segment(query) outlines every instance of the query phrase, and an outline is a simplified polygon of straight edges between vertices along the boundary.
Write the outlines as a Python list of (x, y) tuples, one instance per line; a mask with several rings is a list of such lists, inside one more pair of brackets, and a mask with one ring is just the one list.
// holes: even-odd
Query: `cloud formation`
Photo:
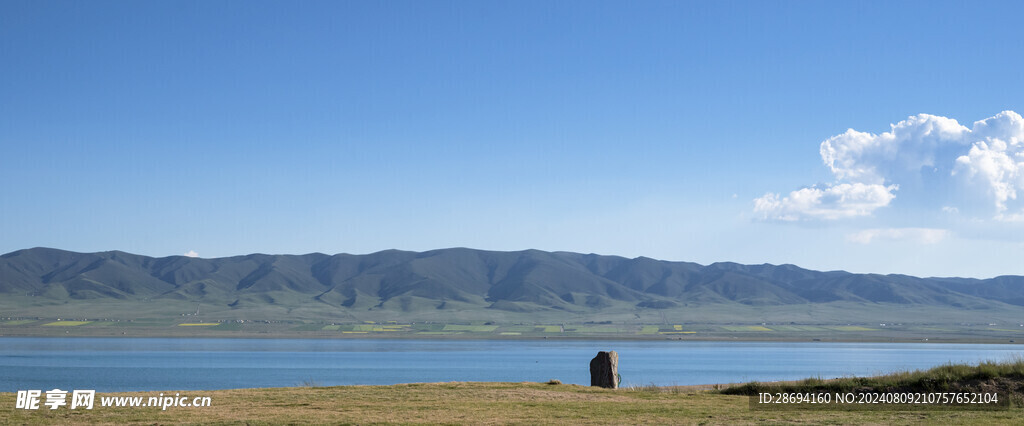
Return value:
[(923, 167), (935, 167), (942, 159), (938, 158), (944, 151), (964, 145), (964, 133), (970, 131), (953, 119), (925, 114), (919, 114), (891, 126), (891, 131), (877, 135), (848, 129), (845, 133), (830, 138), (821, 143), (819, 151), (824, 163), (835, 175), (837, 179), (869, 183), (882, 183), (889, 179), (908, 173), (915, 173)]
[(804, 220), (835, 220), (870, 215), (878, 209), (888, 206), (898, 195), (921, 200), (938, 193), (952, 199), (940, 209), (949, 212), (971, 207), (968, 200), (981, 196), (986, 200), (989, 217), (999, 220), (1024, 220), (1024, 203), (1018, 199), (1018, 192), (1024, 189), (1024, 118), (1012, 111), (1004, 111), (996, 115), (976, 122), (969, 128), (950, 118), (926, 114), (912, 116), (891, 126), (890, 131), (878, 134), (857, 131), (852, 129), (822, 141), (819, 151), (824, 164), (834, 175), (835, 181), (826, 185), (805, 187), (784, 195), (770, 192), (754, 201), (754, 210), (767, 220), (795, 221)]
[(199, 255), (196, 251), (192, 250), (190, 250), (182, 255), (193, 258), (197, 258), (200, 256)]
[(894, 192), (898, 189), (897, 185), (884, 186), (880, 184), (844, 183), (823, 188), (810, 187), (791, 192), (788, 196), (781, 197), (777, 194), (769, 193), (755, 200), (755, 211), (773, 219), (785, 221), (795, 221), (808, 218), (830, 220), (869, 215), (873, 210), (887, 205), (895, 196)]
[(949, 235), (949, 231), (941, 229), (925, 228), (887, 228), (885, 229), (869, 229), (863, 230), (847, 235), (847, 240), (851, 242), (862, 244), (869, 244), (875, 241), (907, 241), (925, 244), (934, 244), (940, 242)]

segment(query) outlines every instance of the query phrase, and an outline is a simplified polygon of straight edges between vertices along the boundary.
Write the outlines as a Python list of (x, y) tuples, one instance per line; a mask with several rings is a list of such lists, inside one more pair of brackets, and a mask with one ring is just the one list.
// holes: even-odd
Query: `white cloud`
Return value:
[(847, 235), (847, 240), (851, 242), (862, 244), (869, 244), (875, 241), (908, 241), (923, 244), (935, 244), (948, 237), (949, 233), (947, 230), (930, 228), (888, 228), (884, 229), (869, 229), (863, 230)]
[(756, 212), (766, 219), (788, 221), (811, 219), (831, 220), (870, 215), (875, 209), (886, 206), (895, 196), (894, 192), (899, 188), (895, 185), (886, 186), (877, 184), (845, 183), (822, 188), (810, 187), (791, 192), (784, 198), (772, 192), (754, 200)]
[(1017, 112), (1005, 111), (997, 116), (975, 123), (975, 133), (984, 139), (974, 142), (967, 153), (956, 158), (954, 173), (963, 175), (968, 181), (982, 185), (993, 199), (997, 213), (997, 219), (1007, 217), (1020, 216), (1021, 212), (1007, 213), (1010, 202), (1017, 199), (1018, 190), (1024, 187), (1024, 120)]
[(906, 172), (916, 173), (923, 166), (936, 167), (938, 160), (937, 155), (948, 147), (967, 145), (963, 137), (969, 130), (953, 119), (925, 114), (919, 114), (891, 126), (891, 131), (877, 135), (848, 129), (845, 133), (832, 137), (821, 143), (819, 151), (824, 162), (838, 179), (869, 183), (882, 183)]
[(200, 256), (199, 255), (196, 251), (192, 250), (190, 250), (182, 255), (193, 258), (197, 258)]
[(755, 200), (755, 212), (761, 213), (765, 219), (791, 221), (807, 219), (833, 220), (870, 215), (877, 209), (888, 206), (896, 197), (895, 188), (901, 188), (900, 196), (913, 202), (936, 201), (929, 208), (948, 213), (967, 210), (1001, 221), (1024, 219), (1024, 196), (1018, 197), (1018, 192), (1024, 189), (1024, 118), (1012, 111), (1005, 111), (993, 116), (976, 122), (969, 128), (950, 118), (925, 114), (915, 115), (890, 126), (890, 131), (876, 134), (850, 129), (821, 143), (819, 152), (825, 165), (834, 175), (835, 181), (820, 188), (816, 186), (796, 190), (783, 197), (773, 192)]
[(995, 219), (1001, 222), (1011, 222), (1024, 223), (1024, 211), (1019, 213), (1009, 213), (1011, 214), (1001, 213), (996, 215)]

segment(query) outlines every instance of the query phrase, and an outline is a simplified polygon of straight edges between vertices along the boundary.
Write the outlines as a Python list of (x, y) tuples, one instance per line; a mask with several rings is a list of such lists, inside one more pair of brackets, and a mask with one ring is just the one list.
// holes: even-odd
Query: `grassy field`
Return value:
[(745, 395), (754, 395), (761, 392), (775, 393), (780, 392), (790, 393), (855, 392), (862, 390), (870, 390), (876, 392), (998, 392), (1014, 399), (1013, 403), (1019, 407), (1024, 405), (1024, 357), (1019, 355), (1007, 361), (986, 361), (976, 365), (954, 364), (944, 365), (925, 370), (907, 371), (872, 377), (850, 377), (825, 380), (810, 378), (798, 382), (764, 383), (753, 382), (722, 390), (722, 394)]
[[(686, 386), (670, 387), (640, 386), (614, 390), (557, 383), (486, 383), (474, 382), (422, 383), (385, 386), (352, 386), (318, 387), (312, 381), (303, 387), (201, 391), (174, 391), (97, 394), (93, 410), (47, 407), (42, 400), (38, 410), (16, 409), (14, 393), (0, 393), (0, 424), (169, 424), (173, 423), (262, 424), (360, 424), (391, 423), (414, 424), (830, 424), (1019, 424), (1024, 410), (1024, 357), (1001, 362), (984, 362), (977, 365), (947, 365), (923, 371), (904, 372), (874, 377), (824, 380), (812, 379), (782, 383), (750, 383), (722, 389), (718, 386)], [(764, 408), (751, 403), (751, 396), (761, 392), (999, 392), (1003, 407), (900, 406), (876, 409), (868, 406), (812, 405)], [(116, 407), (103, 404), (104, 397), (153, 397), (179, 394), (188, 401), (208, 396), (210, 405), (198, 407)]]
[(722, 328), (728, 331), (739, 332), (769, 332), (776, 331), (763, 326), (723, 326)]
[(179, 318), (154, 318), (146, 317), (124, 320), (101, 318), (26, 318), (10, 317), (0, 320), (0, 336), (98, 336), (155, 337), (267, 337), (290, 338), (349, 338), (353, 337), (424, 338), (542, 339), (547, 338), (635, 339), (785, 341), (909, 342), (1016, 343), (1024, 343), (1024, 326), (1018, 323), (905, 324), (851, 323), (842, 324), (756, 323), (661, 323), (625, 322), (503, 323), (495, 321), (438, 322), (354, 321), (299, 320), (281, 321), (225, 320), (210, 316)]
[(181, 392), (186, 397), (210, 396), (212, 403), (209, 407), (172, 407), (163, 412), (159, 407), (129, 408), (100, 407), (98, 401), (103, 395), (156, 396), (156, 392), (97, 395), (97, 406), (91, 411), (66, 409), (15, 410), (15, 394), (0, 393), (0, 421), (7, 424), (63, 424), (104, 423), (108, 424), (229, 423), (264, 424), (388, 423), (425, 424), (750, 424), (758, 423), (845, 424), (1020, 424), (1021, 409), (994, 411), (935, 409), (905, 411), (775, 410), (750, 409), (748, 397), (684, 388), (648, 388), (609, 390), (573, 385), (551, 385), (539, 383), (435, 383), (380, 386), (313, 387)]
[[(340, 310), (323, 303), (223, 305), (170, 300), (156, 300), (127, 304), (109, 300), (68, 301), (54, 304), (35, 296), (0, 297), (0, 336), (117, 336), (140, 337), (269, 337), (294, 338), (413, 337), (522, 339), (565, 338), (709, 340), (931, 342), (1024, 343), (1024, 318), (1019, 307), (983, 309), (945, 309), (916, 305), (840, 302), (821, 304), (758, 306), (740, 304), (683, 306), (664, 309), (638, 309), (631, 304), (575, 312), (556, 310), (521, 312), (477, 307), (449, 300), (444, 309), (417, 309), (387, 304)], [(217, 323), (217, 326), (179, 326), (179, 324)], [(42, 326), (63, 319), (61, 326)], [(91, 322), (72, 327), (71, 321)]]
[(479, 332), (483, 332), (487, 333), (495, 331), (499, 327), (495, 325), (458, 325), (446, 324), (443, 329), (443, 331), (458, 331)]

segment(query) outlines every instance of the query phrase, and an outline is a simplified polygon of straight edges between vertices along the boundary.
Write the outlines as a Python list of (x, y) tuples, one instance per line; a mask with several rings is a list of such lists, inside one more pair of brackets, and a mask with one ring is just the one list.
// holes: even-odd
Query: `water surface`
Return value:
[(679, 385), (803, 379), (807, 377), (829, 378), (854, 375), (872, 375), (900, 370), (928, 368), (946, 363), (1004, 360), (1024, 349), (1019, 345), (991, 344), (767, 342), (494, 340), (266, 339), (160, 338), (32, 338), (0, 337), (0, 392), (30, 389), (93, 389), (100, 391), (195, 390), (295, 386), (314, 381), (316, 385), (389, 384), (417, 382), (478, 381), (538, 382), (556, 378), (565, 383), (589, 384), (588, 362), (600, 350), (616, 350), (619, 354), (619, 369), (624, 385)]

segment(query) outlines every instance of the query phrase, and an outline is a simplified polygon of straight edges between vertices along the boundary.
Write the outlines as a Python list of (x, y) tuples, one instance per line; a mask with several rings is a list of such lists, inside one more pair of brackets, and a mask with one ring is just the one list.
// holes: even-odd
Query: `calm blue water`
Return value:
[(589, 384), (589, 360), (600, 350), (616, 350), (619, 354), (619, 371), (625, 384), (677, 385), (802, 379), (808, 377), (828, 378), (853, 375), (870, 375), (905, 369), (928, 368), (950, 362), (977, 362), (983, 360), (1003, 360), (1024, 350), (1023, 346), (992, 344), (864, 343), (799, 342), (582, 341), (402, 340), (353, 339), (329, 340), (303, 339), (85, 338), (26, 338), (0, 337), (0, 392), (30, 389), (94, 389), (98, 391), (196, 390), (297, 386), (312, 380), (318, 385), (383, 384), (454, 381), (545, 381), (556, 378), (566, 383)]

